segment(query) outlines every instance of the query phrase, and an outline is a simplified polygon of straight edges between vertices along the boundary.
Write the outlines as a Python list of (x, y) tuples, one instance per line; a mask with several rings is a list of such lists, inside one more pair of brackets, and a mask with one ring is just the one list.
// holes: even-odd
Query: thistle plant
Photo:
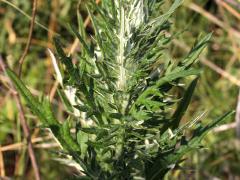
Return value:
[[(89, 37), (85, 31), (81, 17), (79, 17), (79, 28), (71, 27), (73, 33), (79, 40), (81, 48), (77, 62), (73, 63), (72, 58), (66, 55), (59, 39), (54, 39), (57, 54), (58, 58), (50, 51), (57, 79), (61, 86), (58, 92), (70, 117), (62, 122), (56, 119), (48, 99), (39, 100), (31, 94), (24, 84), (10, 69), (6, 71), (34, 114), (38, 116), (42, 123), (42, 128), (49, 128), (61, 146), (64, 153), (79, 165), (79, 169), (83, 174), (78, 178), (93, 179), (162, 179), (168, 171), (178, 166), (182, 159), (188, 152), (199, 148), (202, 138), (223, 119), (231, 113), (228, 113), (204, 126), (198, 121), (200, 117), (191, 119), (185, 124), (179, 124), (187, 109), (196, 86), (200, 71), (192, 66), (197, 62), (199, 54), (205, 47), (211, 36), (210, 34), (199, 39), (188, 54), (178, 61), (171, 59), (167, 48), (175, 36), (169, 33), (171, 25), (169, 20), (174, 12), (181, 4), (183, 0), (175, 0), (167, 12), (160, 12), (164, 0), (102, 0), (100, 5), (96, 5), (93, 1), (88, 2), (87, 8), (94, 31), (94, 36)], [(187, 77), (192, 80), (187, 87), (182, 97), (174, 95), (179, 86), (183, 86), (183, 79)], [(186, 138), (185, 133), (190, 127), (192, 132), (190, 137)], [(61, 60), (59, 66), (57, 59)]]

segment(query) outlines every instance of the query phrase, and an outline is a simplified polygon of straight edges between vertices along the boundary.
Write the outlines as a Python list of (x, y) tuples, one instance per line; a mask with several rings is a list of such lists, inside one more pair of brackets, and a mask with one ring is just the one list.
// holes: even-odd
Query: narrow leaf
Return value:
[(178, 127), (181, 120), (187, 109), (189, 105), (193, 94), (197, 84), (198, 78), (197, 78), (195, 79), (194, 79), (187, 89), (184, 95), (184, 96), (178, 106), (178, 107), (175, 112), (172, 118), (173, 119), (171, 125), (172, 123), (172, 129), (176, 129)]

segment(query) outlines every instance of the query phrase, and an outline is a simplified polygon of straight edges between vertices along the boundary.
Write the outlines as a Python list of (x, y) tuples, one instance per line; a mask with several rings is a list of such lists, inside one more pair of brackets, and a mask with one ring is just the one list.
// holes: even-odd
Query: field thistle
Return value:
[[(180, 122), (189, 104), (199, 76), (200, 71), (192, 67), (196, 61), (212, 35), (208, 35), (198, 40), (190, 51), (184, 58), (177, 62), (171, 59), (167, 48), (175, 36), (168, 33), (172, 24), (168, 21), (176, 9), (182, 4), (182, 0), (174, 0), (170, 8), (166, 12), (160, 11), (165, 0), (102, 0), (99, 6), (91, 0), (87, 4), (87, 10), (91, 19), (91, 23), (94, 30), (94, 35), (90, 37), (85, 31), (81, 17), (79, 20), (79, 28), (71, 26), (74, 36), (78, 38), (81, 45), (81, 51), (77, 62), (73, 64), (71, 57), (66, 55), (58, 38), (54, 38), (58, 58), (65, 72), (61, 74), (55, 57), (50, 50), (50, 53), (56, 74), (56, 78), (61, 86), (59, 93), (69, 113), (69, 118), (61, 123), (55, 116), (47, 99), (40, 101), (33, 96), (30, 92), (11, 70), (8, 70), (8, 74), (30, 107), (31, 111), (38, 116), (44, 127), (48, 127), (61, 145), (65, 153), (69, 155), (79, 165), (84, 175), (79, 178), (92, 179), (139, 179), (158, 180), (163, 178), (167, 172), (178, 165), (184, 155), (190, 151), (199, 148), (201, 139), (205, 136), (207, 132), (228, 115), (228, 113), (222, 117), (211, 122), (206, 126), (201, 126), (194, 118), (182, 126)], [(188, 76), (195, 77), (189, 84), (181, 98), (177, 97), (172, 94), (179, 86), (183, 79)], [(192, 127), (192, 136), (187, 139), (184, 134), (186, 130)], [(69, 129), (75, 129), (74, 133)]]

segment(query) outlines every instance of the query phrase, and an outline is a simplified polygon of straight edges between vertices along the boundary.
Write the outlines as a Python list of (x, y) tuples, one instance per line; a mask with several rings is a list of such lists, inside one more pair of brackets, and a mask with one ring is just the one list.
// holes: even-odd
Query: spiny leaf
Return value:
[(43, 99), (43, 103), (42, 101), (40, 108), (42, 109), (42, 113), (44, 113), (45, 118), (49, 126), (50, 125), (55, 125), (57, 126), (61, 124), (56, 120), (56, 119), (52, 111), (51, 106), (49, 99)]
[(57, 88), (57, 92), (63, 103), (65, 107), (68, 111), (73, 112), (73, 106), (72, 108), (70, 101), (69, 103), (69, 99), (66, 97), (65, 93), (58, 89)]
[(91, 51), (87, 44), (84, 40), (82, 36), (80, 35), (78, 31), (75, 27), (75, 26), (70, 25), (71, 28), (73, 32), (79, 40), (83, 46), (84, 48), (87, 52), (90, 57), (93, 57), (93, 52), (91, 52)]
[(206, 46), (209, 41), (211, 38), (212, 34), (210, 32), (209, 34), (202, 38), (198, 41), (197, 40), (195, 44), (189, 53), (184, 59), (181, 63), (184, 67), (188, 67), (195, 62), (198, 58), (200, 54)]
[(69, 151), (73, 151), (81, 153), (80, 152), (80, 148), (77, 144), (76, 142), (71, 135), (68, 121), (66, 121), (62, 124), (62, 128), (60, 129), (62, 129), (61, 133), (62, 131), (62, 136), (66, 144), (68, 145)]
[(52, 131), (62, 145), (69, 148), (70, 147), (74, 150), (79, 150), (77, 145), (75, 143), (70, 134), (70, 130), (68, 126), (68, 124), (64, 123), (63, 126), (60, 126), (59, 122), (56, 120), (51, 110), (50, 104), (48, 100), (44, 100), (41, 104), (31, 93), (26, 87), (23, 83), (16, 75), (12, 70), (6, 69), (7, 73), (9, 77), (10, 77), (16, 88), (21, 94), (25, 100), (26, 100), (34, 114), (37, 115), (44, 125), (49, 126)]
[[(173, 149), (164, 153), (159, 154), (157, 158), (151, 161), (154, 163), (149, 163), (147, 169), (147, 179), (155, 180), (162, 179), (168, 170), (169, 171), (173, 166), (174, 168), (177, 164), (185, 154), (189, 152), (198, 148), (199, 148), (200, 144), (201, 141), (206, 134), (220, 122), (222, 121), (233, 114), (232, 110), (231, 112), (228, 112), (222, 116), (223, 117), (218, 118), (208, 125), (204, 127), (195, 129), (194, 133), (191, 139), (182, 144), (177, 148), (173, 147)], [(169, 141), (173, 141), (170, 139), (166, 140)]]
[(183, 71), (175, 73), (176, 72), (172, 73), (171, 73), (165, 76), (159, 80), (159, 81), (155, 84), (159, 87), (164, 84), (168, 82), (170, 82), (179, 78), (188, 77), (186, 76), (195, 75), (200, 75), (198, 74), (202, 71), (194, 69), (189, 69), (184, 71)]
[(27, 102), (27, 103), (31, 109), (31, 110), (34, 114), (38, 116), (43, 123), (48, 123), (48, 121), (43, 111), (42, 110), (42, 104), (38, 101), (36, 97), (34, 97), (31, 93), (26, 87), (22, 81), (17, 76), (12, 70), (8, 69), (6, 69), (6, 72), (14, 84), (18, 92), (20, 92), (23, 97)]
[(65, 65), (67, 70), (70, 75), (70, 78), (71, 76), (73, 82), (78, 85), (80, 84), (80, 79), (78, 71), (74, 66), (70, 57), (67, 57), (64, 52), (60, 41), (59, 39), (55, 37), (54, 40), (55, 46), (58, 54), (60, 58), (60, 59), (64, 65)]

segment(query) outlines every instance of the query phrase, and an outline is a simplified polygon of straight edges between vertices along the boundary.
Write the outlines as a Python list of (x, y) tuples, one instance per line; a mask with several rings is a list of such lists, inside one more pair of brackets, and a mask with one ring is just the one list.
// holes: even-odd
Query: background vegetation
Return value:
[[(229, 110), (236, 109), (238, 97), (238, 88), (240, 85), (240, 71), (238, 71), (240, 64), (240, 40), (240, 30), (238, 25), (240, 21), (240, 2), (236, 0), (197, 0), (186, 0), (183, 6), (179, 8), (172, 18), (173, 27), (172, 31), (177, 32), (184, 29), (184, 32), (179, 34), (175, 41), (173, 46), (169, 49), (173, 58), (181, 57), (193, 44), (199, 34), (206, 34), (213, 31), (213, 36), (210, 44), (207, 50), (205, 50), (201, 57), (201, 67), (204, 71), (201, 76), (199, 83), (187, 115), (185, 117), (187, 120), (200, 112), (207, 111), (204, 122), (208, 122)], [(61, 34), (66, 48), (66, 52), (70, 52), (75, 38), (67, 31), (69, 22), (73, 24), (77, 24), (77, 14), (78, 0), (38, 0), (36, 20), (41, 25), (35, 25), (33, 33), (32, 44), (23, 66), (23, 73), (22, 78), (35, 95), (50, 94), (53, 103), (59, 104), (60, 100), (56, 93), (56, 84), (53, 76), (54, 72), (49, 55), (45, 48), (53, 49), (52, 39), (54, 35)], [(214, 177), (221, 179), (240, 179), (240, 169), (239, 165), (240, 159), (240, 149), (239, 142), (236, 135), (236, 125), (234, 117), (225, 121), (227, 126), (221, 126), (213, 131), (204, 141), (204, 148), (196, 153), (190, 154), (186, 157), (187, 159), (182, 165), (182, 171), (173, 171), (165, 178), (172, 179), (183, 179), (187, 176), (193, 179), (211, 179)], [(34, 178), (33, 172), (26, 148), (26, 142), (23, 135), (18, 117), (19, 113), (14, 99), (7, 86), (7, 80), (1, 70), (0, 79), (0, 168), (0, 177), (28, 177), (30, 180)], [(1, 55), (11, 68), (17, 70), (18, 65), (18, 61), (26, 45), (29, 29), (29, 18), (26, 14), (31, 15), (32, 7), (31, 1), (11, 0), (6, 1), (0, 0), (0, 51)], [(34, 144), (34, 148), (41, 173), (42, 179), (64, 179), (74, 172), (74, 168), (70, 168), (54, 160), (58, 146), (46, 131), (40, 131), (38, 119), (30, 114), (26, 108), (27, 119), (32, 135), (32, 140)], [(91, 24), (87, 22), (88, 17), (84, 9), (84, 0), (80, 5), (81, 13), (87, 24), (86, 29), (88, 33), (92, 34), (92, 28)], [(64, 106), (58, 105), (56, 110), (59, 119), (63, 119), (64, 115), (63, 110)], [(24, 16), (17, 8), (26, 13)], [(166, 1), (165, 6), (170, 6)]]

